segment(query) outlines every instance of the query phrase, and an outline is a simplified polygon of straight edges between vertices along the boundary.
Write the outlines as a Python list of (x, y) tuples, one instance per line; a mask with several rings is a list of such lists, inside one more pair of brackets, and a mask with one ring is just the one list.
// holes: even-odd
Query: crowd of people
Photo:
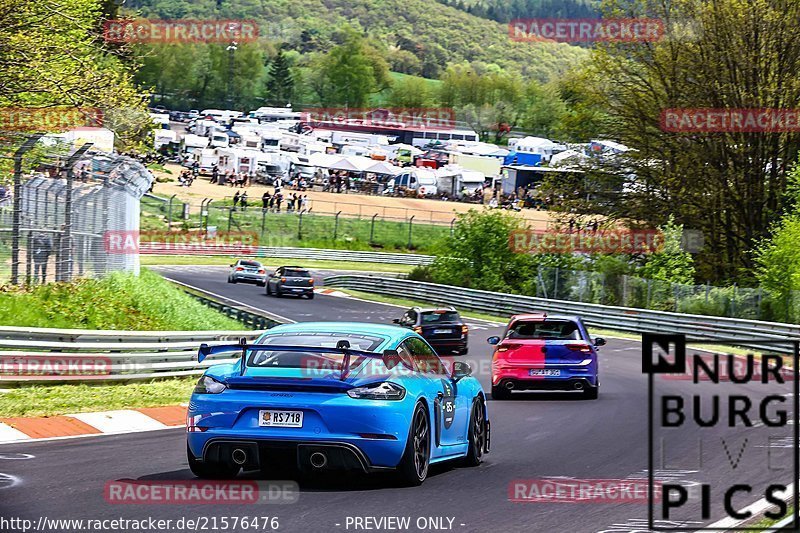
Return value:
[[(278, 177), (273, 184), (273, 192), (265, 191), (262, 196), (262, 210), (280, 213), (285, 201), (285, 212), (300, 212), (309, 210), (309, 200), (307, 194), (301, 194), (305, 190), (300, 188), (298, 182), (292, 183), (296, 191), (285, 195), (284, 190), (283, 180)], [(234, 209), (246, 210), (249, 204), (247, 189), (240, 194), (238, 190), (234, 195), (232, 201)]]
[(244, 188), (250, 186), (254, 181), (255, 176), (251, 173), (243, 172), (235, 172), (230, 169), (224, 172), (220, 170), (216, 164), (212, 166), (210, 184), (226, 185), (234, 187)]

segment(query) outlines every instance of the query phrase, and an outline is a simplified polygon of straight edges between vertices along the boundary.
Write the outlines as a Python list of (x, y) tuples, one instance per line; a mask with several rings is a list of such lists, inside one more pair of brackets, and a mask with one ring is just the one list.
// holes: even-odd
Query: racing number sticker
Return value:
[(442, 379), (443, 393), (442, 404), (442, 416), (445, 428), (449, 429), (453, 423), (455, 412), (455, 395), (453, 385), (448, 380)]

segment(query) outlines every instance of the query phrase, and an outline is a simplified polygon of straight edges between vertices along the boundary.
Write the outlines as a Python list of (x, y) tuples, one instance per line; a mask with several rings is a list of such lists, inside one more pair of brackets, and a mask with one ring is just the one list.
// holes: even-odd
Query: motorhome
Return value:
[(190, 154), (197, 150), (203, 149), (208, 147), (210, 140), (208, 137), (204, 137), (192, 134), (186, 134), (181, 140), (181, 152), (185, 154)]
[(262, 107), (250, 112), (248, 116), (257, 120), (262, 123), (275, 122), (285, 120), (292, 121), (296, 124), (301, 118), (302, 114), (299, 112), (294, 112), (291, 108), (287, 107), (283, 108), (279, 107)]
[(463, 196), (472, 194), (476, 189), (483, 187), (486, 179), (485, 175), (481, 172), (465, 169), (457, 165), (449, 165), (436, 170), (435, 174), (437, 178), (437, 195), (445, 194), (451, 198), (462, 198)]
[(566, 146), (557, 143), (545, 138), (528, 136), (521, 139), (513, 139), (509, 140), (508, 145), (509, 149), (516, 152), (523, 153), (540, 155), (543, 162), (549, 162), (553, 155), (562, 151), (566, 150)]
[(256, 173), (258, 162), (270, 160), (270, 154), (266, 154), (257, 149), (235, 148), (217, 148), (216, 153), (219, 159), (219, 168), (223, 171), (229, 171), (249, 173)]
[(154, 151), (160, 151), (161, 147), (177, 141), (177, 132), (170, 130), (158, 129), (153, 131), (154, 139)]
[(205, 174), (210, 173), (213, 166), (218, 164), (218, 157), (215, 149), (209, 148), (196, 149), (191, 154), (191, 158), (189, 161), (189, 166), (193, 166), (195, 162), (198, 164), (199, 172)]
[(231, 138), (227, 130), (223, 130), (215, 129), (210, 134), (210, 146), (217, 148), (228, 148), (231, 144)]
[(395, 189), (402, 187), (416, 192), (418, 196), (434, 196), (437, 192), (437, 177), (434, 171), (430, 169), (418, 168), (399, 174), (393, 181)]
[(170, 130), (169, 113), (149, 113), (149, 115), (152, 120), (156, 125), (158, 129)]
[(240, 117), (244, 114), (238, 111), (225, 110), (211, 109), (206, 109), (201, 111), (200, 115), (204, 118), (208, 117), (212, 117), (216, 121), (225, 125), (229, 124), (232, 119)]

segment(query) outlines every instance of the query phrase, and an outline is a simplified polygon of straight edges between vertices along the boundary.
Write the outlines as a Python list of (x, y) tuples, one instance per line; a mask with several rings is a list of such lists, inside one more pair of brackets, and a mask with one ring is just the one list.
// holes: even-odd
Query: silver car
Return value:
[(259, 262), (251, 260), (240, 259), (235, 263), (231, 265), (231, 270), (228, 277), (228, 283), (239, 283), (237, 282), (254, 283), (262, 287), (266, 284), (267, 274), (265, 267)]

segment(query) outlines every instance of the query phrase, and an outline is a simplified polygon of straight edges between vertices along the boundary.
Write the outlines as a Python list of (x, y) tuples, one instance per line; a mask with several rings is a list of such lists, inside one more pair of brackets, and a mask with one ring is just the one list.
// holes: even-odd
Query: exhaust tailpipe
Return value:
[(244, 449), (239, 448), (233, 450), (231, 457), (234, 463), (240, 466), (245, 464), (247, 461), (247, 454)]
[(327, 462), (327, 458), (325, 454), (321, 452), (315, 452), (310, 455), (310, 462), (313, 467), (318, 468), (322, 468), (326, 466)]
[(515, 386), (513, 382), (510, 381), (505, 384), (506, 389), (510, 390), (514, 389)]
[(583, 390), (584, 388), (584, 386), (582, 382), (578, 381), (579, 382), (575, 382), (573, 387), (574, 387), (575, 390)]

